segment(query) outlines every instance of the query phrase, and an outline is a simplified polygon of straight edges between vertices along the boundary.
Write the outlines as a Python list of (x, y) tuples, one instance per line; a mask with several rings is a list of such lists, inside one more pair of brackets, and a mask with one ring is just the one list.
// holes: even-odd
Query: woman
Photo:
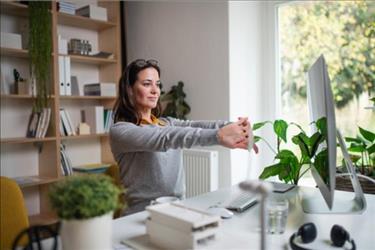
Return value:
[(161, 196), (175, 196), (183, 199), (185, 190), (182, 157), (180, 149), (195, 146), (221, 145), (230, 148), (238, 148), (247, 149), (250, 125), (246, 118), (240, 118), (235, 124), (221, 121), (184, 121), (172, 118), (160, 118), (160, 70), (157, 61), (138, 59), (128, 65), (119, 82), (119, 96), (114, 107), (114, 123), (110, 131), (110, 142), (112, 152), (120, 167), (120, 173), (121, 179), (126, 189), (126, 199), (128, 207), (125, 213), (126, 215), (143, 210), (154, 199)]

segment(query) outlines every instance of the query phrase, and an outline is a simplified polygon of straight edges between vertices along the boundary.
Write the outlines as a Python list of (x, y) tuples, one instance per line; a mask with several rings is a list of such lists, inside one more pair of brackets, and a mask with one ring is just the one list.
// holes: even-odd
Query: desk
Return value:
[[(289, 238), (303, 223), (310, 222), (314, 222), (318, 231), (317, 239), (314, 242), (303, 246), (315, 249), (340, 249), (329, 245), (331, 227), (335, 224), (341, 225), (350, 233), (351, 237), (355, 240), (358, 250), (366, 250), (374, 249), (375, 241), (375, 203), (375, 195), (365, 195), (367, 202), (367, 210), (362, 214), (337, 215), (333, 214), (306, 214), (302, 211), (300, 200), (301, 196), (304, 191), (311, 191), (319, 193), (318, 189), (306, 187), (297, 187), (287, 193), (281, 194), (273, 193), (270, 198), (282, 197), (289, 200), (289, 212), (285, 234), (277, 235), (267, 235), (267, 249), (288, 249)], [(211, 241), (204, 249), (260, 249), (259, 205), (256, 205), (242, 213), (237, 213), (230, 219), (223, 220), (216, 237), (216, 241)], [(148, 212), (141, 212), (114, 220), (113, 227), (113, 244), (118, 247), (122, 240), (127, 239), (133, 239), (146, 233), (145, 222)], [(225, 204), (241, 190), (236, 186), (223, 189), (181, 201), (187, 206), (205, 210), (210, 206), (216, 204)], [(353, 193), (341, 191), (335, 191), (335, 197), (339, 198), (344, 197), (353, 196)], [(145, 243), (145, 249), (153, 247), (149, 243)], [(136, 240), (130, 240), (134, 242), (139, 242)]]

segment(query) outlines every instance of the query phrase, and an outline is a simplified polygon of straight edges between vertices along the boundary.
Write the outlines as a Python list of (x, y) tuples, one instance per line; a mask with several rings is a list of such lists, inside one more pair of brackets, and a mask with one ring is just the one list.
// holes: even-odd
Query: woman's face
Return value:
[(156, 69), (151, 67), (142, 70), (137, 74), (137, 79), (132, 88), (133, 97), (134, 103), (138, 111), (144, 112), (152, 109), (156, 107), (157, 105), (160, 94), (160, 80), (159, 75)]

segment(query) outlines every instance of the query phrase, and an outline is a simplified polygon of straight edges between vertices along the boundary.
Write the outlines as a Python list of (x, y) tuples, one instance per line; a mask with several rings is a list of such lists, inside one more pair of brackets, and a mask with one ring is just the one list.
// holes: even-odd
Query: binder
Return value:
[(65, 88), (65, 69), (64, 56), (60, 56), (58, 57), (59, 73), (59, 90), (60, 96), (66, 95)]
[(71, 96), (72, 92), (71, 91), (71, 66), (70, 57), (68, 56), (64, 56), (64, 60), (65, 80), (65, 95), (70, 96)]

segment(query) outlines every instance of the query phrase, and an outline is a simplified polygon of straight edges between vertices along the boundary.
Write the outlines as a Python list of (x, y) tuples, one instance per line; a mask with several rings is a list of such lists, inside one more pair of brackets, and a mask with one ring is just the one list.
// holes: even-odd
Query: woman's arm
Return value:
[(165, 151), (171, 148), (175, 149), (178, 148), (189, 148), (193, 146), (207, 146), (220, 144), (219, 143), (217, 135), (218, 129), (206, 129), (187, 127), (177, 127), (167, 126), (163, 127), (153, 126), (138, 126), (131, 123), (123, 122), (119, 122), (111, 127), (110, 134), (111, 147), (119, 152), (155, 151)]
[(222, 127), (230, 123), (231, 122), (226, 121), (222, 121), (220, 120), (216, 121), (212, 120), (200, 120), (194, 121), (186, 120), (182, 120), (170, 117), (166, 117), (168, 118), (163, 118), (165, 119), (172, 125), (170, 126), (185, 127), (205, 128), (210, 129), (217, 129)]

